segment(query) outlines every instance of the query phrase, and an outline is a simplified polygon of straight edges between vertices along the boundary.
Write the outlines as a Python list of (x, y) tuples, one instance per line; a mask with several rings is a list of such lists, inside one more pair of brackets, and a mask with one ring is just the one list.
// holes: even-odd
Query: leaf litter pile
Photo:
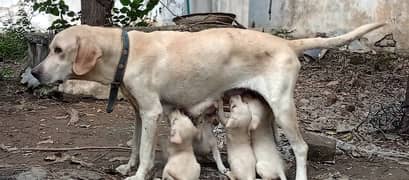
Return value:
[(301, 58), (302, 66), (295, 93), (299, 122), (306, 131), (318, 132), (338, 139), (338, 149), (349, 151), (354, 156), (370, 156), (374, 155), (409, 160), (408, 147), (409, 143), (408, 138), (398, 133), (398, 129), (402, 122), (403, 111), (401, 107), (405, 97), (406, 85), (408, 74), (409, 61), (407, 56), (384, 52), (380, 53), (357, 53), (335, 50), (330, 50), (322, 59), (315, 61), (307, 61)]

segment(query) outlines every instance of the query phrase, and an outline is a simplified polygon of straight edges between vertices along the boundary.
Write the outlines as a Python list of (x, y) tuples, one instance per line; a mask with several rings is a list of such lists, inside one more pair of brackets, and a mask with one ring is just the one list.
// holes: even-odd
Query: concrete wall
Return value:
[(381, 40), (386, 34), (393, 33), (393, 40), (390, 35), (388, 44), (392, 44), (396, 40), (396, 48), (388, 48), (391, 50), (409, 50), (409, 30), (406, 28), (409, 27), (409, 0), (272, 0), (271, 13), (271, 18), (270, 20), (268, 10), (270, 0), (258, 0), (256, 1), (251, 1), (249, 19), (251, 25), (254, 21), (255, 27), (296, 29), (295, 36), (311, 36), (318, 32), (322, 32), (334, 35), (348, 31), (363, 24), (374, 22), (386, 22), (389, 24), (387, 27), (365, 36), (369, 39), (364, 43), (372, 45), (377, 41)]

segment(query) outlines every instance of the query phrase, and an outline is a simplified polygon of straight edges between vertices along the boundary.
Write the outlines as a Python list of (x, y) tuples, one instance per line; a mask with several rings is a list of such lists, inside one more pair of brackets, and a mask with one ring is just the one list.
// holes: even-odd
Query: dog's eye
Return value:
[(236, 108), (238, 106), (236, 105), (232, 105), (232, 109)]
[(60, 47), (56, 47), (55, 49), (54, 47), (54, 53), (58, 54), (62, 52), (62, 49)]

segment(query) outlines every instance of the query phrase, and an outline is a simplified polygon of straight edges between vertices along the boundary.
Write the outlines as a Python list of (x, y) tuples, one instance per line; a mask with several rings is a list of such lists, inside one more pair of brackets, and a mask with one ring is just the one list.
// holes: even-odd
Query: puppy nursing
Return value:
[(196, 128), (188, 117), (180, 112), (178, 109), (169, 114), (169, 118), (171, 125), (170, 142), (168, 146), (168, 153), (169, 155), (167, 163), (164, 168), (163, 172), (162, 179), (167, 180), (195, 180), (199, 179), (200, 173), (200, 165), (197, 161), (194, 155), (192, 144), (194, 138), (198, 132)]
[(219, 117), (221, 121), (226, 127), (228, 160), (234, 178), (241, 180), (254, 180), (256, 176), (255, 171), (256, 160), (251, 146), (250, 136), (249, 135), (251, 128), (251, 113), (247, 104), (243, 102), (240, 96), (238, 95), (230, 97), (230, 115), (226, 114), (223, 110), (223, 102), (219, 103)]
[(222, 173), (231, 178), (231, 174), (230, 172), (224, 165), (221, 158), (220, 152), (217, 146), (217, 140), (212, 131), (213, 131), (214, 126), (213, 124), (217, 123), (217, 121), (218, 117), (213, 113), (207, 113), (200, 116), (197, 123), (198, 133), (193, 142), (193, 146), (195, 154), (198, 155), (208, 155), (206, 154), (212, 153), (212, 154), (217, 166), (217, 169)]
[(287, 180), (284, 171), (284, 165), (276, 146), (273, 134), (274, 134), (271, 123), (271, 121), (274, 117), (268, 106), (267, 106), (260, 100), (254, 97), (248, 95), (244, 95), (243, 99), (248, 105), (251, 112), (252, 118), (253, 123), (258, 125), (251, 134), (252, 146), (256, 160), (256, 170), (257, 174), (261, 176), (263, 180), (270, 180), (279, 178), (282, 180)]

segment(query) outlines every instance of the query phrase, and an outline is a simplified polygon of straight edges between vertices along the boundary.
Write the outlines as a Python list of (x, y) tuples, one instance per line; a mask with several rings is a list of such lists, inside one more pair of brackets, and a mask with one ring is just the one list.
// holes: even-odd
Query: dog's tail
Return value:
[(369, 32), (379, 28), (387, 24), (383, 23), (370, 23), (372, 24), (367, 24), (359, 27), (350, 32), (346, 33), (346, 34), (335, 37), (329, 38), (311, 38), (295, 40), (290, 41), (290, 44), (298, 54), (302, 53), (306, 50), (316, 48), (328, 48), (340, 46), (352, 41), (364, 35)]

